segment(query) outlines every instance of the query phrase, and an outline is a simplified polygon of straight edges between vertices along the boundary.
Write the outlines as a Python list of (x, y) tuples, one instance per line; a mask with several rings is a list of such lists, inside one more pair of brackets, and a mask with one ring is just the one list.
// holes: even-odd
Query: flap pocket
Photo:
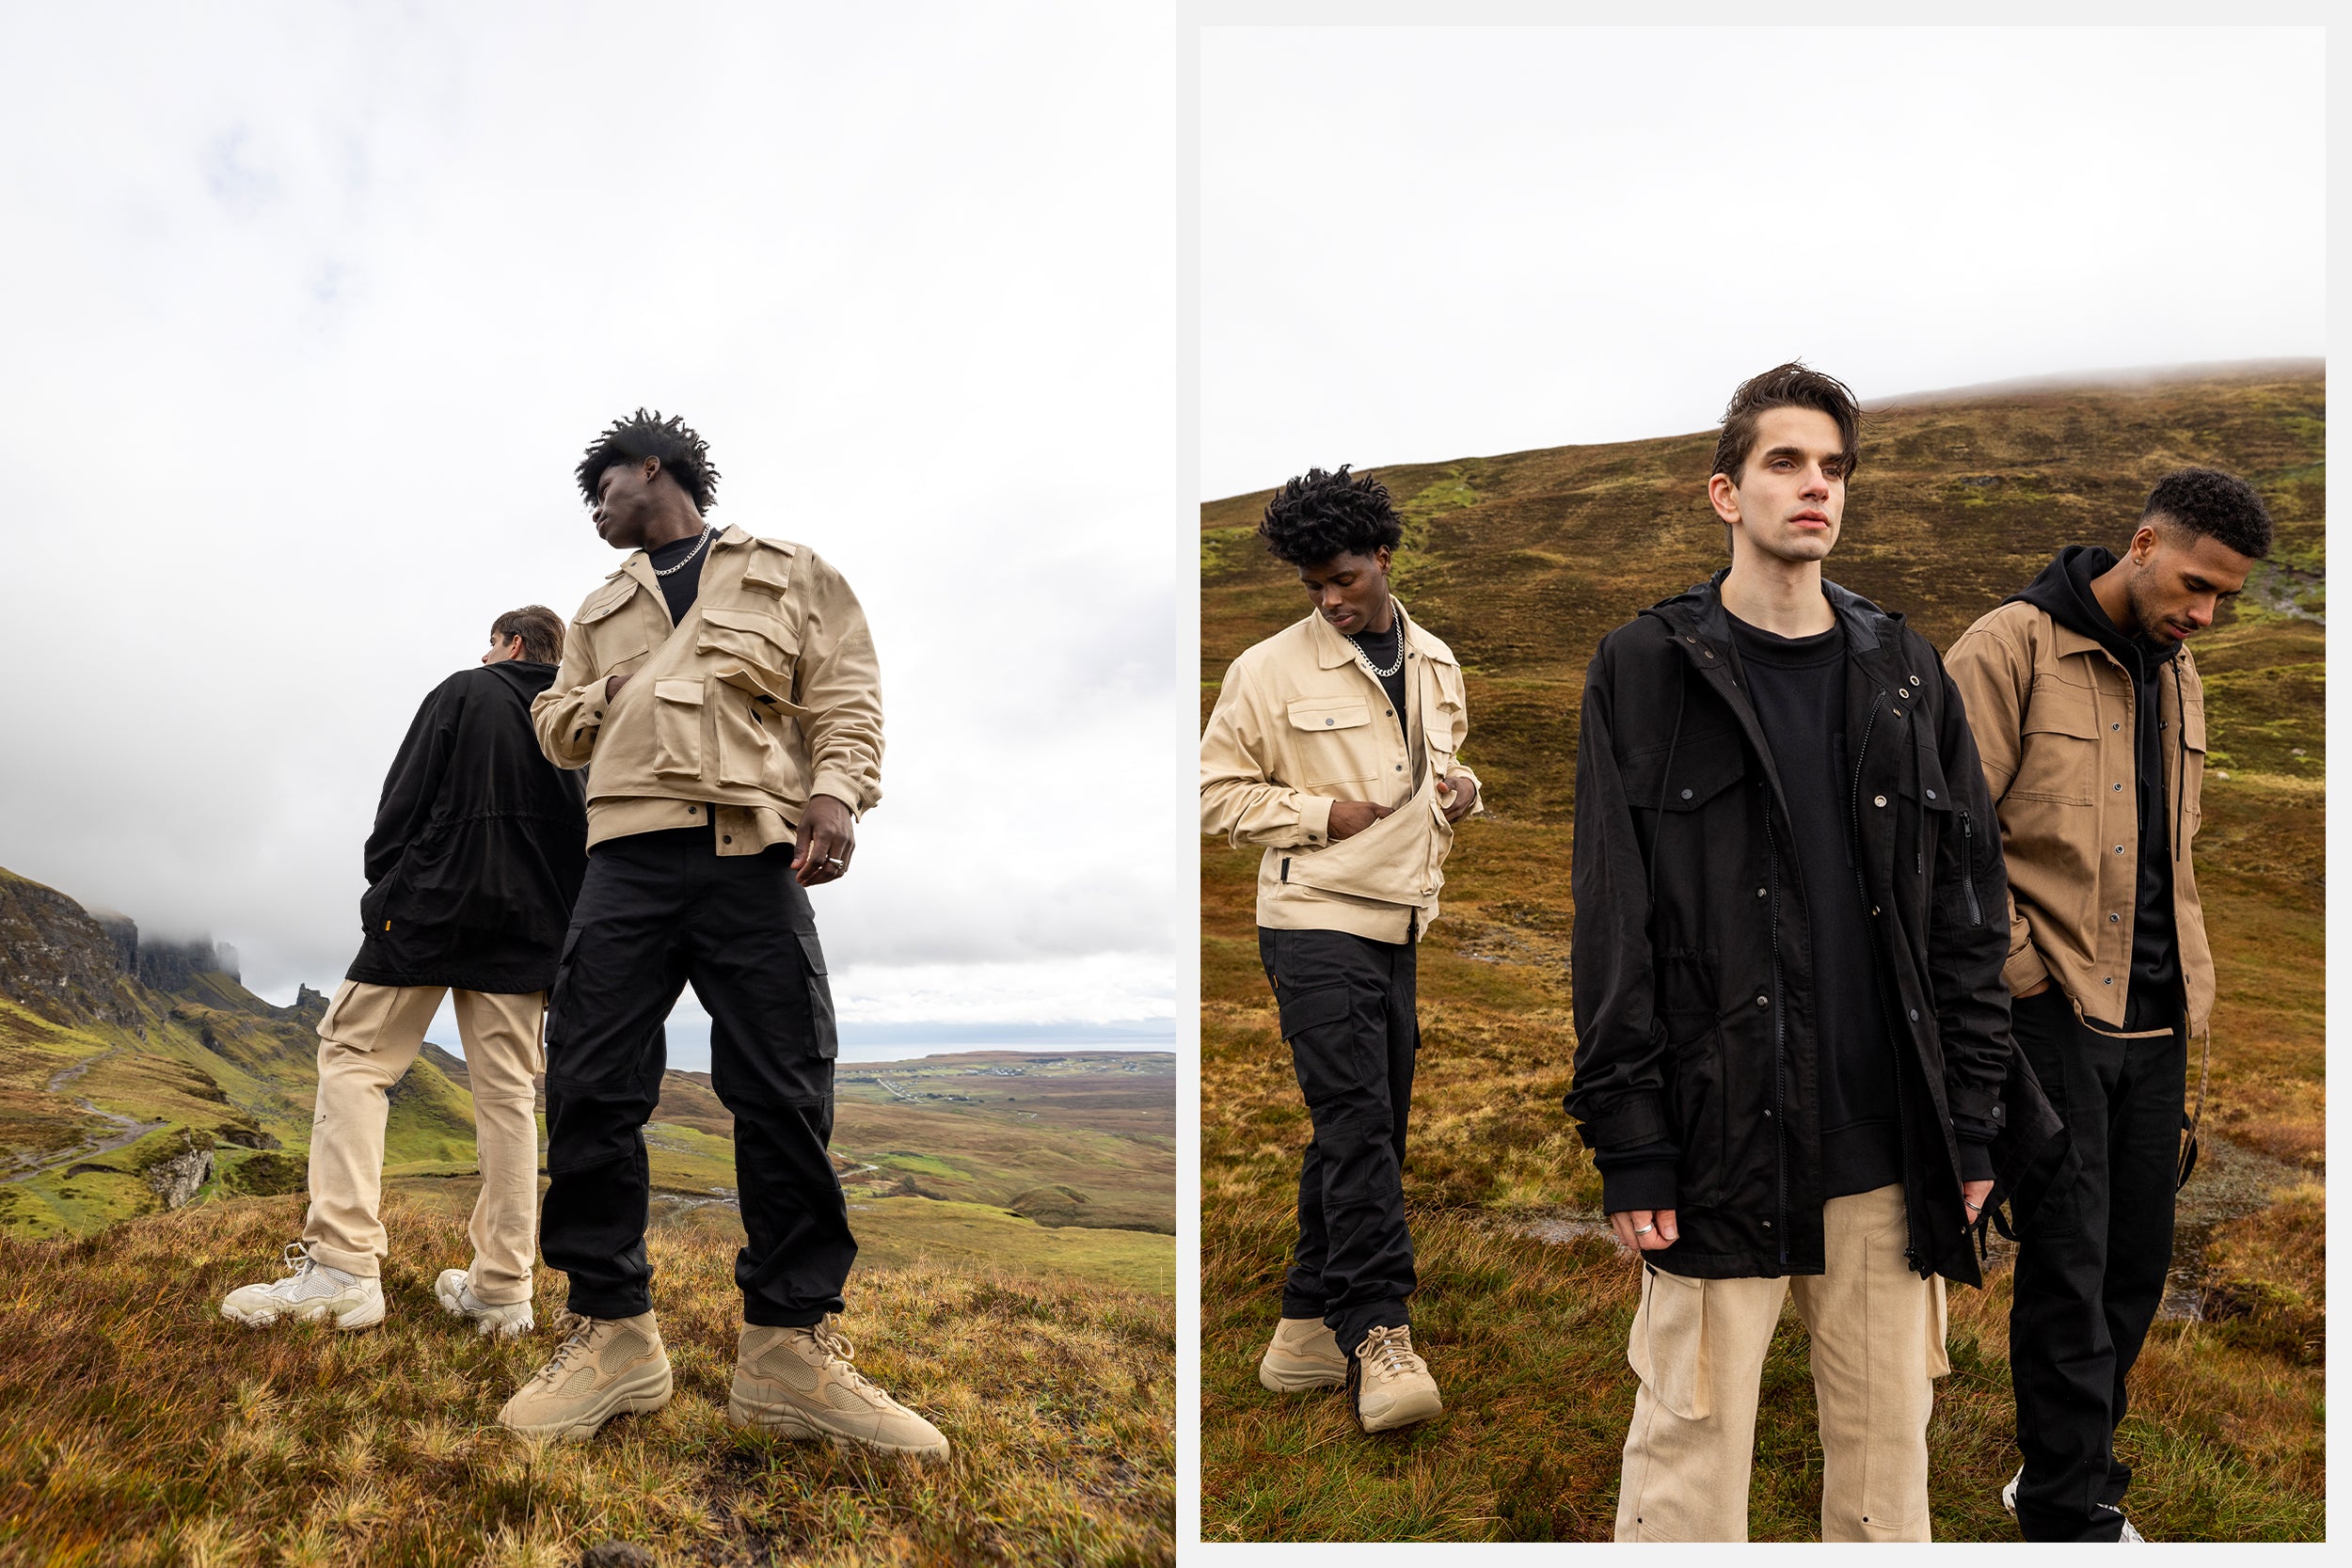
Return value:
[(1316, 731), (1359, 727), (1370, 723), (1369, 705), (1364, 699), (1353, 697), (1311, 697), (1293, 700), (1287, 706), (1292, 726), (1302, 730)]
[(1636, 808), (1679, 812), (1696, 811), (1746, 775), (1745, 752), (1737, 737), (1727, 733), (1683, 741), (1669, 753), (1663, 751), (1629, 761), (1625, 772), (1628, 801)]
[(828, 973), (824, 956), (818, 934), (812, 931), (796, 933), (809, 973), (816, 975), (824, 975)]
[(1311, 1029), (1343, 1022), (1349, 1014), (1347, 988), (1344, 984), (1327, 984), (1320, 986), (1286, 990), (1278, 996), (1281, 1033), (1285, 1039), (1293, 1039)]
[(1915, 748), (1915, 785), (1918, 795), (1917, 803), (1925, 810), (1936, 812), (1951, 812), (1956, 808), (1937, 753), (1924, 747)]
[(699, 678), (662, 678), (655, 681), (654, 691), (658, 701), (700, 705), (704, 700), (704, 684)]
[(2202, 752), (2208, 750), (2205, 709), (2201, 698), (2196, 705), (2183, 708), (2182, 719), (2185, 745), (2189, 751)]
[(793, 549), (790, 546), (763, 540), (755, 542), (742, 578), (745, 586), (780, 596), (788, 587)]
[(583, 604), (578, 617), (579, 622), (584, 626), (606, 618), (630, 602), (640, 586), (633, 578), (622, 573), (591, 595)]
[(399, 998), (399, 989), (346, 980), (342, 980), (317, 1027), (318, 1036), (355, 1051), (373, 1051)]
[(2056, 734), (2096, 741), (2100, 735), (2094, 694), (2090, 689), (2045, 677), (2034, 681), (2020, 725), (2021, 734)]
[(778, 673), (789, 671), (798, 643), (780, 615), (762, 610), (717, 605), (702, 606), (703, 625), (698, 642), (700, 652), (731, 654)]

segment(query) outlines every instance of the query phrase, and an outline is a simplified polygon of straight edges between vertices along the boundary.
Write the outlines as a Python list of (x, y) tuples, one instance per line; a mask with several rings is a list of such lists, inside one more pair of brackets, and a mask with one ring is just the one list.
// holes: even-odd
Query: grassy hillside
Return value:
[(737, 1433), (723, 1418), (739, 1311), (729, 1241), (712, 1230), (665, 1226), (651, 1237), (659, 1311), (677, 1380), (675, 1399), (660, 1414), (620, 1418), (590, 1446), (532, 1444), (495, 1427), (495, 1411), (548, 1352), (560, 1284), (541, 1281), (538, 1333), (505, 1346), (479, 1338), (441, 1313), (430, 1292), (434, 1272), (465, 1260), (463, 1224), (396, 1196), (387, 1207), (392, 1244), (386, 1324), (349, 1336), (309, 1324), (255, 1332), (218, 1319), (212, 1306), (300, 1225), (298, 1197), (246, 1198), (131, 1221), (88, 1241), (0, 1244), (0, 1561), (59, 1564), (569, 1564), (607, 1539), (644, 1544), (665, 1564), (950, 1562), (1158, 1564), (1172, 1560), (1173, 1326), (1169, 1295), (1109, 1283), (1045, 1282), (977, 1265), (913, 1264), (861, 1272), (844, 1324), (868, 1374), (937, 1421), (955, 1447), (949, 1465), (930, 1469)]
[[(1449, 1403), (1446, 1415), (1407, 1435), (1374, 1441), (1354, 1433), (1338, 1397), (1279, 1400), (1256, 1386), (1253, 1362), (1275, 1320), (1305, 1117), (1256, 955), (1250, 908), (1256, 855), (1204, 843), (1202, 858), (1202, 1528), (1206, 1539), (1607, 1539), (1633, 1383), (1623, 1355), (1635, 1297), (1633, 1265), (1597, 1235), (1599, 1180), (1561, 1109), (1575, 1045), (1566, 980), (1573, 772), (1582, 673), (1601, 635), (1724, 563), (1722, 530), (1703, 497), (1713, 433), (1380, 469), (1410, 518), (1396, 590), (1465, 661), (1472, 731), (1464, 757), (1486, 781), (1490, 816), (1457, 836), (1441, 917), (1421, 949), (1422, 1044), (1406, 1181), (1422, 1278), (1414, 1315)], [(2192, 645), (2207, 683), (2213, 749), (2197, 860), (2219, 971), (2206, 1160), (2184, 1200), (2186, 1295), (2206, 1316), (2161, 1322), (2143, 1360), (2122, 1443), (2139, 1473), (2130, 1506), (2153, 1538), (2300, 1539), (2322, 1533), (2324, 1062), (2324, 383), (2317, 368), (2266, 367), (2136, 387), (1959, 395), (1874, 412), (1831, 577), (1908, 617), (1939, 648), (2073, 542), (2122, 544), (2153, 478), (2185, 463), (2224, 466), (2258, 484), (2280, 524), (2280, 548), (2239, 607)], [(1953, 1295), (1951, 1377), (1936, 1414), (1935, 1529), (1939, 1538), (2013, 1539), (1993, 1495), (2014, 1466), (2005, 1343), (2008, 1277)], [(1249, 537), (1264, 492), (1202, 508), (1202, 714), (1232, 656), (1307, 611), (1294, 578)], [(1768, 1364), (1753, 1525), (1756, 1539), (1807, 1539), (1818, 1528), (1820, 1469), (1803, 1331), (1789, 1320)]]

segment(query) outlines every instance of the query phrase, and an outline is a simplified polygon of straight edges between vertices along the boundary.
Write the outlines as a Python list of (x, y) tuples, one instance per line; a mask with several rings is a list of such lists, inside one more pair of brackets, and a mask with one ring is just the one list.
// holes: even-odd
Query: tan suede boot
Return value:
[(1355, 1369), (1359, 1421), (1366, 1433), (1391, 1430), (1435, 1417), (1442, 1409), (1438, 1387), (1422, 1357), (1412, 1350), (1408, 1326), (1373, 1327), (1356, 1352)]
[(743, 1326), (739, 1337), (739, 1355), (728, 1405), (729, 1418), (739, 1425), (756, 1426), (793, 1439), (830, 1439), (837, 1446), (853, 1442), (881, 1451), (928, 1460), (946, 1460), (949, 1442), (930, 1422), (902, 1405), (865, 1377), (851, 1365), (852, 1347), (828, 1321), (815, 1327)]
[(508, 1401), (497, 1418), (502, 1425), (522, 1434), (585, 1440), (615, 1414), (657, 1412), (668, 1403), (672, 1393), (672, 1370), (652, 1312), (622, 1320), (588, 1319), (564, 1311), (558, 1323), (565, 1337), (551, 1360)]
[(1259, 1382), (1271, 1392), (1294, 1392), (1343, 1387), (1347, 1380), (1347, 1361), (1331, 1330), (1319, 1319), (1282, 1318), (1259, 1364)]

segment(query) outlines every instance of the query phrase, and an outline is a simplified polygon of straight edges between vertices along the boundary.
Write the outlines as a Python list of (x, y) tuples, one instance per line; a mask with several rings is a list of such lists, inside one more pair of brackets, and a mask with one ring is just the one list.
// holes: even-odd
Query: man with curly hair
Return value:
[(2121, 556), (2098, 546), (2069, 546), (2025, 589), (1979, 620), (1948, 651), (1947, 666), (1965, 703), (2006, 850), (2010, 892), (2006, 970), (2017, 1040), (2070, 1132), (2077, 1175), (2057, 1183), (2021, 1236), (2009, 1338), (2022, 1466), (2001, 1494), (2029, 1541), (2138, 1541), (2121, 1506), (2132, 1472), (2114, 1453), (2113, 1436), (2127, 1409), (2125, 1381), (2160, 1303), (2171, 1253), (2175, 1193), (2186, 1170), (2181, 1142), (2187, 1037), (2207, 1029), (2217, 988), (2192, 861), (2207, 739), (2204, 693), (2185, 641), (2205, 628), (2271, 547), (2272, 522), (2253, 487), (2225, 472), (2185, 467), (2156, 483)]
[(1439, 1390), (1411, 1341), (1406, 1302), (1416, 1283), (1401, 1180), (1416, 1050), (1415, 943), (1435, 918), (1454, 825), (1482, 806), (1478, 780), (1456, 761), (1468, 729), (1462, 669), (1446, 644), (1412, 621), (1390, 589), (1390, 567), (1403, 530), (1385, 485), (1343, 467), (1291, 479), (1269, 501), (1258, 531), (1271, 552), (1295, 569), (1311, 607), (1302, 621), (1245, 651), (1229, 669), (1201, 741), (1202, 832), (1263, 848), (1258, 883), (1259, 947), (1313, 1130), (1301, 1164), (1295, 1258), (1284, 1284), (1279, 1323), (1260, 1363), (1261, 1385), (1277, 1393), (1351, 1386), (1365, 1432), (1401, 1428), (1438, 1413)]
[(840, 574), (806, 547), (707, 523), (719, 475), (695, 432), (641, 409), (599, 436), (575, 473), (600, 538), (630, 555), (575, 615), (560, 672), (532, 709), (541, 749), (559, 767), (586, 769), (588, 867), (549, 1002), (547, 1026), (548, 1176), (540, 1226), (546, 1261), (569, 1275), (570, 1333), (550, 1362), (506, 1403), (500, 1420), (525, 1433), (585, 1438), (614, 1414), (660, 1409), (671, 1398), (671, 1368), (653, 1312), (645, 1242), (650, 1171), (642, 1130), (657, 1104), (665, 1060), (664, 1019), (688, 983), (710, 1015), (714, 1089), (731, 1112), (745, 1243), (735, 1268), (744, 1305), (728, 1415), (739, 1425), (944, 1460), (946, 1438), (857, 1371), (847, 1341), (830, 1323), (857, 1248), (830, 1154), (836, 1035), (825, 963), (806, 890), (842, 878), (854, 855), (856, 816), (878, 802), (882, 735), (877, 661), (862, 608)]

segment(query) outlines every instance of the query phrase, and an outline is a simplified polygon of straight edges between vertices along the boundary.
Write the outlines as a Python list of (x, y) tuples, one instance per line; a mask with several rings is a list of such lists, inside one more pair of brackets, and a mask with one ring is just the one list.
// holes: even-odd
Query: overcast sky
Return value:
[(1798, 355), (1873, 398), (2050, 372), (2324, 353), (2324, 35), (2319, 29), (1707, 29), (1221, 27), (1205, 31), (1200, 54), (1201, 466), (1206, 498), (1261, 489), (1311, 466), (1373, 466), (1697, 431), (1712, 425), (1742, 377)]
[(1173, 477), (1174, 77), (1168, 20), (1150, 8), (907, 6), (888, 26), (844, 7), (429, 4), (11, 8), (15, 72), (0, 103), (0, 283), (11, 304), (0, 395), (7, 568), (0, 578), (0, 863), (164, 932), (207, 930), (241, 949), (247, 983), (272, 999), (336, 982), (357, 947), (360, 854), (385, 769), (423, 693), (478, 656), (496, 612), (537, 600), (567, 616), (622, 559), (594, 537), (570, 471), (600, 427), (642, 404), (686, 417), (723, 471), (712, 521), (805, 543), (840, 567), (866, 607), (882, 660), (887, 735), (882, 803), (863, 824), (855, 872), (815, 896), (846, 1021), (895, 1024), (1081, 1024), (1172, 1016), (1176, 946), (1190, 931), (1189, 823), (1138, 821), (1118, 781), (1182, 768), (1178, 642), (1194, 603)]

